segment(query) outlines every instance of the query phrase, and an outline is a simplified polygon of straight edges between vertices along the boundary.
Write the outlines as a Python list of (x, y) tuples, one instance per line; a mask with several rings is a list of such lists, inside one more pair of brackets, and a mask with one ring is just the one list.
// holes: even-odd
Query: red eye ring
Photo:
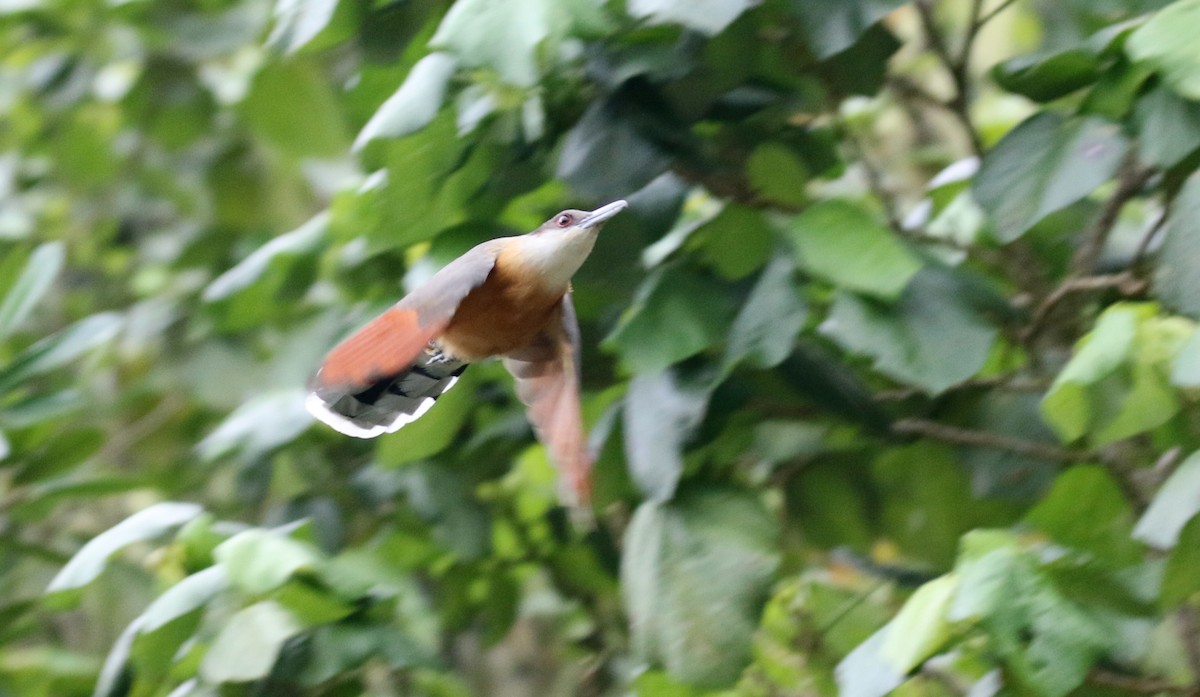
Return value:
[(573, 216), (565, 213), (561, 214), (555, 218), (555, 222), (559, 227), (564, 228), (568, 227), (573, 221)]

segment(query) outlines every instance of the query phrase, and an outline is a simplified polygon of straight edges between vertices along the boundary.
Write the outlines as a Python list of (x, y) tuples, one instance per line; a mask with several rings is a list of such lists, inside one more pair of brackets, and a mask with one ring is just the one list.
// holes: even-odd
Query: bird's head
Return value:
[(565, 210), (552, 217), (530, 233), (514, 239), (519, 241), (519, 255), (523, 263), (527, 265), (536, 273), (546, 286), (555, 288), (566, 285), (591, 251), (597, 234), (604, 224), (628, 205), (625, 200), (618, 200), (591, 211)]

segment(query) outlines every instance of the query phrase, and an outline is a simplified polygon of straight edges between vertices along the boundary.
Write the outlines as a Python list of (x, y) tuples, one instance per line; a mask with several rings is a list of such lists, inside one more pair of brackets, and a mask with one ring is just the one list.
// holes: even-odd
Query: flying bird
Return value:
[(591, 458), (587, 450), (579, 398), (580, 333), (571, 298), (570, 279), (587, 258), (603, 225), (628, 205), (620, 199), (590, 212), (563, 210), (530, 233), (483, 242), (451, 262), (393, 306), (331, 350), (311, 380), (306, 405), (310, 413), (343, 434), (365, 438), (393, 432), (423, 415), (440, 395), (451, 387), (469, 364), (497, 355), (516, 380), (516, 389), (536, 434), (560, 472), (561, 488), (568, 502), (583, 506), (589, 502)]

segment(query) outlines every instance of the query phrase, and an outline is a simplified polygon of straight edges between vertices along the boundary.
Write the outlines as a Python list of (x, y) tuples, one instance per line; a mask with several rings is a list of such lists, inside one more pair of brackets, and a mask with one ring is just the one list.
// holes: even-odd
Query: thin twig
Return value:
[(1084, 242), (1076, 253), (1071, 263), (1072, 276), (1084, 276), (1093, 273), (1121, 211), (1128, 202), (1138, 194), (1153, 174), (1153, 169), (1138, 166), (1136, 148), (1130, 148), (1120, 166), (1117, 187), (1105, 205)]
[[(1044, 392), (1050, 385), (1050, 380), (1016, 376), (1007, 374), (987, 377), (969, 379), (948, 388), (946, 392), (982, 388), (996, 388), (1016, 392)], [(877, 392), (873, 396), (874, 401), (885, 402), (902, 401), (923, 395), (924, 391), (917, 388), (904, 388)]]
[(957, 56), (952, 54), (935, 18), (931, 0), (918, 0), (914, 3), (930, 47), (950, 76), (954, 84), (955, 93), (948, 102), (951, 113), (957, 118), (966, 133), (974, 155), (982, 156), (983, 148), (970, 114), (970, 92), (969, 63), (974, 41), (979, 28), (978, 15), (981, 5), (981, 0), (974, 0), (972, 6), (972, 20), (967, 29), (962, 46)]
[(1156, 236), (1164, 227), (1169, 218), (1170, 212), (1170, 203), (1164, 206), (1156, 222), (1149, 228), (1140, 241), (1130, 262), (1130, 267), (1137, 267), (1146, 255)]
[(992, 432), (966, 429), (923, 419), (909, 418), (892, 423), (893, 432), (904, 435), (918, 435), (949, 443), (974, 446), (1006, 451), (1039, 459), (1068, 463), (1100, 461), (1095, 453), (1064, 448), (1046, 443), (1022, 439)]
[(1098, 290), (1115, 289), (1128, 296), (1137, 295), (1145, 290), (1146, 282), (1136, 276), (1130, 271), (1124, 271), (1119, 273), (1102, 275), (1068, 278), (1061, 284), (1035, 308), (1030, 322), (1023, 332), (1022, 337), (1027, 344), (1041, 332), (1053, 310), (1067, 297), (1073, 294)]
[(1015, 4), (1016, 0), (1006, 0), (981, 17), (977, 21), (977, 25), (981, 28), (992, 20), (1002, 12), (1014, 4)]

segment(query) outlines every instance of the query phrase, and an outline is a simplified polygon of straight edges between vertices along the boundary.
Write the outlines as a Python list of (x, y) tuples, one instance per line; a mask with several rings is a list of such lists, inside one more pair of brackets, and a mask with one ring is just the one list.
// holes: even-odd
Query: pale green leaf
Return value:
[(958, 587), (959, 579), (955, 574), (947, 574), (923, 585), (909, 598), (896, 616), (891, 622), (880, 650), (881, 655), (898, 674), (906, 674), (918, 666), (935, 653), (944, 645), (951, 635), (951, 625), (947, 618), (947, 613)]
[(443, 105), (448, 85), (458, 64), (457, 58), (447, 53), (435, 52), (426, 56), (416, 63), (401, 87), (383, 103), (359, 133), (353, 145), (354, 150), (361, 150), (371, 139), (403, 136), (421, 129), (431, 121)]
[(673, 496), (684, 467), (683, 447), (703, 419), (709, 395), (704, 387), (683, 382), (671, 371), (636, 375), (629, 383), (623, 411), (625, 453), (631, 477), (646, 498), (656, 501), (667, 501)]
[(299, 571), (316, 569), (321, 560), (319, 554), (310, 546), (277, 532), (260, 529), (251, 529), (238, 534), (222, 543), (214, 551), (214, 558), (225, 570), (229, 582), (248, 594), (260, 595), (279, 587)]
[(1189, 456), (1161, 486), (1146, 511), (1138, 521), (1133, 531), (1134, 537), (1155, 548), (1166, 550), (1176, 546), (1181, 531), (1190, 519), (1200, 512), (1200, 451)]
[(1155, 14), (1144, 24), (1131, 34), (1125, 44), (1126, 53), (1134, 60), (1152, 65), (1180, 95), (1193, 100), (1200, 99), (1200, 55), (1196, 50), (1196, 39), (1194, 28), (1200, 24), (1200, 0), (1180, 0), (1170, 4)]
[(274, 602), (264, 601), (241, 610), (228, 619), (217, 635), (200, 665), (199, 674), (203, 680), (214, 683), (247, 682), (265, 677), (270, 671), (284, 643), (301, 631), (302, 627), (291, 614)]
[(11, 286), (6, 289), (0, 303), (0, 338), (7, 336), (25, 319), (50, 288), (60, 272), (65, 262), (65, 246), (60, 242), (49, 242), (39, 246), (28, 258), (23, 269)]
[(1164, 305), (1194, 318), (1200, 319), (1200, 173), (1193, 173), (1187, 179), (1174, 200), (1166, 226), (1154, 282), (1159, 297)]
[(630, 15), (656, 24), (675, 23), (711, 36), (720, 33), (743, 12), (755, 4), (754, 0), (629, 0), (626, 7)]
[(446, 14), (430, 42), (431, 47), (452, 52), (464, 64), (471, 67), (487, 67), (495, 71), (504, 81), (516, 86), (530, 88), (535, 85), (540, 74), (537, 61), (537, 47), (550, 35), (552, 6), (548, 0), (457, 0)]
[(214, 280), (203, 290), (202, 299), (208, 303), (226, 298), (243, 290), (259, 280), (274, 260), (302, 255), (312, 251), (326, 234), (329, 222), (329, 212), (325, 211), (318, 214), (294, 230), (274, 238), (252, 253), (236, 265), (223, 273)]

